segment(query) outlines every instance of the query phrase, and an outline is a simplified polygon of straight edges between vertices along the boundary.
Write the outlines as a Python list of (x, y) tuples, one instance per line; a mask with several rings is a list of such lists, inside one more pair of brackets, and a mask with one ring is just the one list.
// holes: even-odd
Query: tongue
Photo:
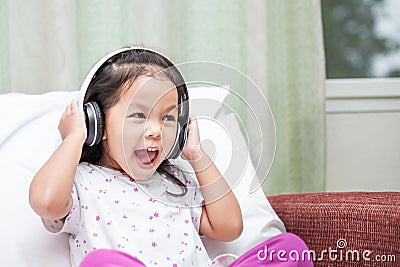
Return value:
[(156, 151), (148, 151), (145, 149), (141, 149), (143, 150), (136, 150), (135, 153), (136, 157), (144, 164), (149, 165), (147, 164), (151, 164), (151, 161), (156, 157), (157, 153)]

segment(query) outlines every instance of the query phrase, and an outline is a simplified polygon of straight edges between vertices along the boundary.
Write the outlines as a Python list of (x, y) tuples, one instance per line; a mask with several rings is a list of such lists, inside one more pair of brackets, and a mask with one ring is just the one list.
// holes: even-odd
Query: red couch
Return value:
[(311, 254), (315, 253), (315, 266), (400, 266), (400, 192), (322, 192), (318, 193), (306, 193), (269, 196), (268, 199), (278, 215), (284, 223), (288, 231), (297, 234), (308, 244)]

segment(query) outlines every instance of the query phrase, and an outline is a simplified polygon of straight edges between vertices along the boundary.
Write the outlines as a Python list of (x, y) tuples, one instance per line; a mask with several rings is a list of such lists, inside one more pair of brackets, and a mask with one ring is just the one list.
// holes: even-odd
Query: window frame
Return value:
[(348, 78), (344, 79), (325, 79), (326, 97), (326, 113), (329, 114), (354, 113), (381, 113), (400, 112), (400, 78)]

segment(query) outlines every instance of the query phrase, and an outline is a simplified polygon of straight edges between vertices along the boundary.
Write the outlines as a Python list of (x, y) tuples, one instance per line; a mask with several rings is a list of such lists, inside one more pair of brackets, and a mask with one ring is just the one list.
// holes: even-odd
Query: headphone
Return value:
[[(103, 65), (106, 62), (114, 56), (127, 51), (136, 50), (143, 50), (158, 54), (160, 56), (172, 66), (176, 66), (165, 56), (151, 49), (139, 47), (129, 47), (113, 51), (102, 58), (92, 67), (82, 84), (80, 92), (79, 103), (79, 107), (83, 115), (86, 124), (87, 132), (87, 138), (84, 145), (95, 146), (101, 142), (105, 128), (104, 123), (103, 113), (98, 103), (91, 101), (84, 103), (86, 92), (92, 80), (97, 72)], [(178, 85), (184, 90), (178, 90), (178, 113), (176, 138), (173, 146), (166, 158), (169, 159), (174, 159), (179, 156), (185, 145), (187, 137), (187, 129), (189, 117), (189, 98), (186, 84), (184, 82)], [(178, 74), (182, 77), (182, 81), (184, 81), (183, 76), (176, 67)]]

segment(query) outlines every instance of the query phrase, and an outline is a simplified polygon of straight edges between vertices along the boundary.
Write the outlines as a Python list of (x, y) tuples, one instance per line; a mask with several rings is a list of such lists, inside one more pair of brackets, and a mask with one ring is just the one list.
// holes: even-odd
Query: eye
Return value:
[(145, 115), (142, 113), (135, 113), (129, 116), (130, 117), (140, 119), (145, 119)]
[(163, 121), (175, 121), (175, 117), (172, 115), (167, 115), (163, 117)]

